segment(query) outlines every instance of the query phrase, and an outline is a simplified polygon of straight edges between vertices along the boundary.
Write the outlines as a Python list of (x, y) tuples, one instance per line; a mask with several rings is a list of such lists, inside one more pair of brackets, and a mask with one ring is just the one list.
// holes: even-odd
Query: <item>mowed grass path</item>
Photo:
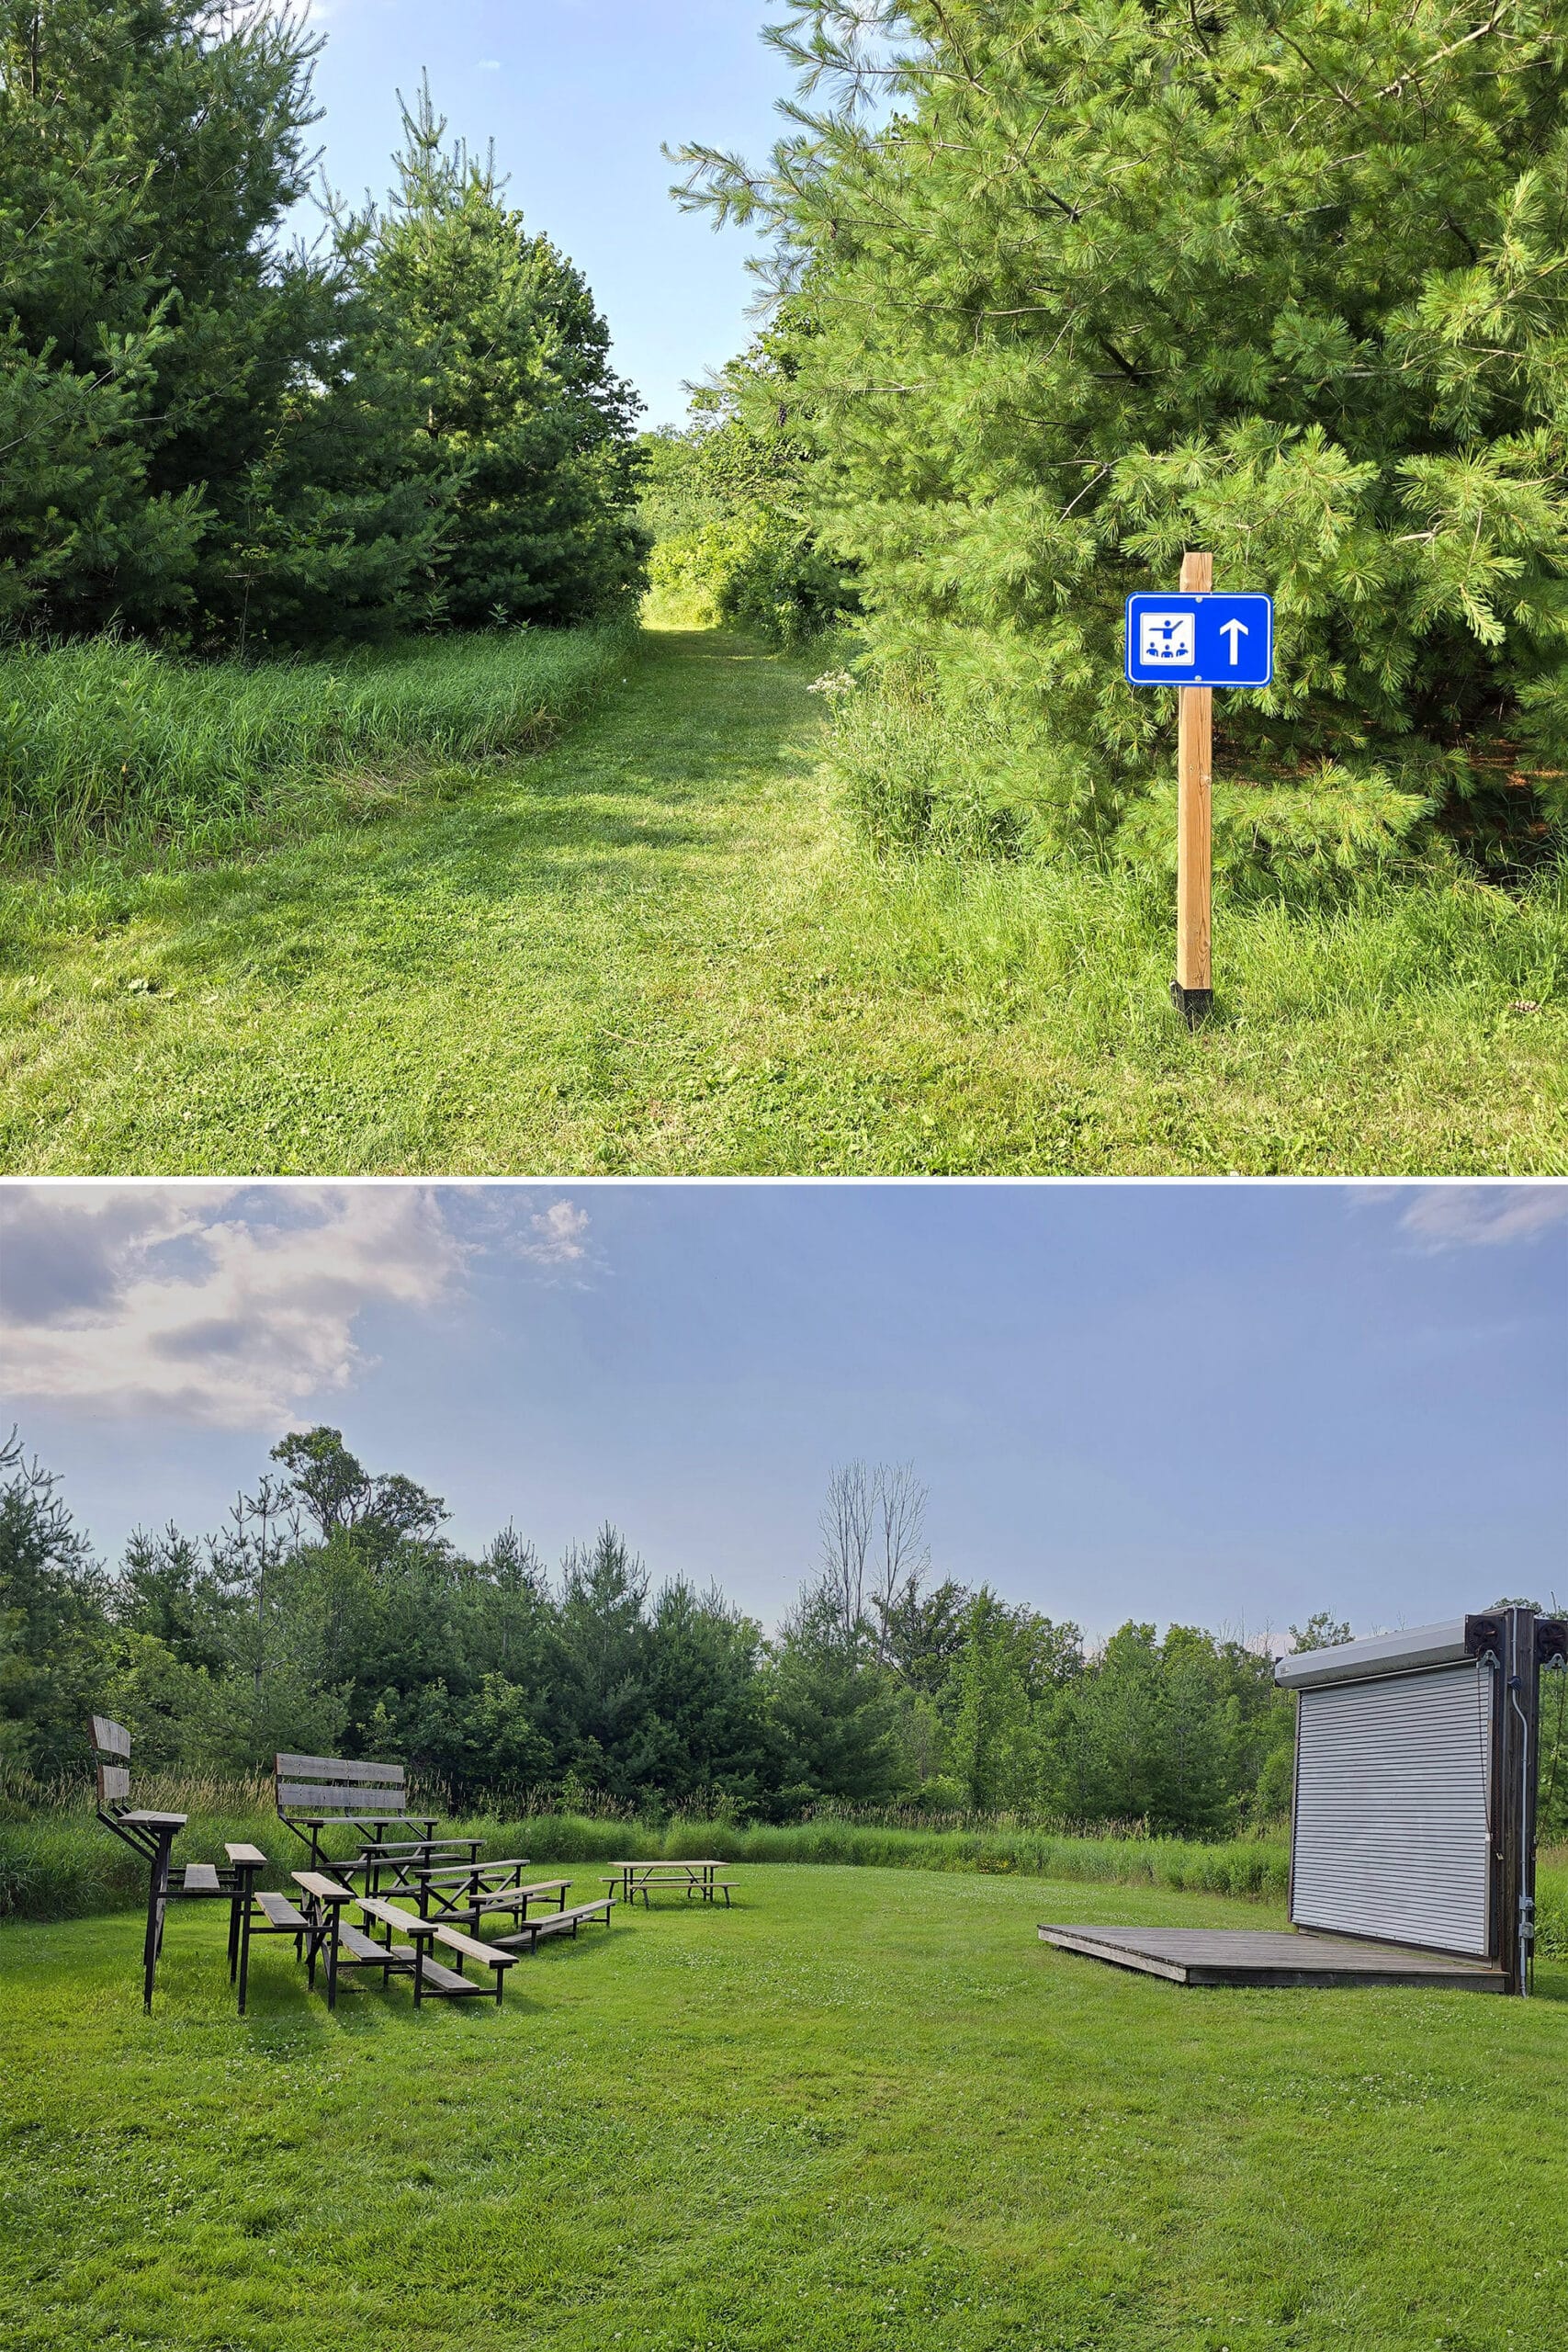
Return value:
[(625, 684), (547, 754), (391, 795), (376, 822), (335, 813), (268, 852), (197, 869), (10, 883), (0, 896), (0, 1169), (26, 1173), (1151, 1172), (1546, 1172), (1568, 1167), (1568, 905), (1473, 889), (1419, 894), (1337, 926), (1219, 910), (1219, 1017), (1192, 1039), (1168, 1006), (1169, 912), (1095, 876), (874, 861), (814, 769), (813, 661), (774, 657), (726, 635), (649, 634)]
[(177, 2346), (186, 2352), (307, 2352), (347, 2343), (377, 2352), (1558, 2352), (1568, 2328), (1568, 1972), (1545, 1970), (1533, 2004), (1454, 1991), (1188, 1992), (1042, 1948), (1041, 1917), (1258, 1925), (1258, 1907), (1170, 1893), (869, 1870), (748, 1869), (732, 1913), (671, 1904), (515, 1967), (505, 2004), (413, 2009), (407, 1987), (346, 1992), (331, 2019), (280, 1940), (258, 1948), (250, 2016), (233, 2014), (217, 1905), (174, 1911), (153, 2018), (141, 2015), (138, 1924), (132, 1917), (0, 1930), (0, 2342), (18, 2352)]

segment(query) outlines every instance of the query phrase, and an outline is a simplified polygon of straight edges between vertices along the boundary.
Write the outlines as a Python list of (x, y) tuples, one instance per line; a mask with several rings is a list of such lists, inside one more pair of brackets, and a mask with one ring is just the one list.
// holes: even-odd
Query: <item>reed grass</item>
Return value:
[(564, 630), (528, 629), (408, 641), (326, 660), (197, 662), (112, 637), (58, 646), (17, 645), (0, 653), (0, 859), (76, 858), (98, 845), (134, 846), (156, 840), (200, 855), (232, 847), (329, 782), (413, 762), (469, 763), (536, 747), (624, 671), (636, 637), (624, 624)]
[[(1159, 1887), (1280, 1905), (1288, 1887), (1289, 1845), (1282, 1826), (1251, 1837), (1207, 1842), (1146, 1836), (1136, 1824), (1096, 1835), (1044, 1826), (1006, 1826), (970, 1815), (958, 1826), (931, 1826), (941, 1816), (872, 1819), (825, 1810), (811, 1819), (785, 1825), (744, 1825), (689, 1814), (654, 1822), (607, 1803), (588, 1812), (561, 1810), (536, 1799), (502, 1815), (466, 1815), (452, 1824), (456, 1833), (479, 1838), (489, 1860), (523, 1854), (541, 1865), (589, 1865), (624, 1860), (712, 1859), (736, 1863), (858, 1866)], [(98, 1824), (91, 1794), (73, 1790), (0, 1825), (0, 1918), (63, 1919), (137, 1908), (145, 1898), (145, 1870), (137, 1856)], [(223, 1843), (246, 1839), (267, 1852), (276, 1885), (303, 1860), (303, 1849), (276, 1817), (270, 1779), (231, 1781), (152, 1777), (138, 1787), (139, 1803), (190, 1815), (177, 1851), (182, 1859), (220, 1859)], [(1542, 1849), (1538, 1871), (1538, 1939), (1542, 1954), (1568, 1960), (1568, 1845)], [(346, 1855), (353, 1848), (346, 1834), (328, 1833), (330, 1850)], [(439, 1808), (441, 1792), (421, 1798)]]

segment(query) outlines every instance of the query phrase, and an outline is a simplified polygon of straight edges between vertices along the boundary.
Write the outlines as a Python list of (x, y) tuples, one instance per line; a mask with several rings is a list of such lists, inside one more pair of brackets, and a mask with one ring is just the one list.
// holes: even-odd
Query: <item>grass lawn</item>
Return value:
[(1089, 874), (874, 860), (813, 768), (818, 707), (805, 690), (821, 659), (780, 659), (721, 634), (649, 633), (627, 675), (546, 755), (449, 773), (310, 818), (274, 848), (152, 872), (106, 861), (0, 889), (0, 1169), (22, 1173), (1153, 1172), (1553, 1172), (1568, 1168), (1568, 899), (1540, 889), (1522, 904), (1480, 887), (1407, 892), (1333, 922), (1218, 910), (1218, 1016), (1190, 1038), (1167, 1002), (1172, 925), (1162, 894)]
[(1545, 1967), (1532, 2005), (1453, 1991), (1190, 1992), (1047, 1951), (1033, 1935), (1040, 1917), (1257, 1926), (1260, 1906), (1151, 1890), (858, 1869), (745, 1870), (733, 1913), (667, 1905), (516, 1966), (505, 2003), (413, 2009), (406, 1987), (347, 1992), (331, 2020), (280, 1939), (256, 1948), (251, 2016), (239, 2021), (227, 1994), (220, 1905), (174, 1910), (153, 2020), (141, 2018), (134, 1917), (0, 1929), (0, 2342), (10, 2347), (367, 2347), (368, 2352), (597, 2352), (618, 2343), (643, 2352), (841, 2352), (842, 2347), (1201, 2352), (1448, 2346), (1448, 2352), (1556, 2352), (1568, 2338), (1568, 1970)]

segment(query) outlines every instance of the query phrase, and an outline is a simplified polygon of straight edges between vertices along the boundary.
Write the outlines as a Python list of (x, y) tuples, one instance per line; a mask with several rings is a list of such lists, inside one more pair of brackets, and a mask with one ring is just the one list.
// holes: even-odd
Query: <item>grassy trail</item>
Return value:
[(11, 882), (0, 899), (0, 1170), (28, 1173), (517, 1172), (1548, 1172), (1568, 1165), (1568, 908), (1472, 890), (1315, 931), (1276, 911), (1220, 920), (1220, 1017), (1192, 1040), (1166, 1003), (1169, 924), (1094, 877), (874, 863), (812, 774), (817, 707), (805, 692), (818, 662), (775, 658), (723, 635), (650, 634), (626, 682), (549, 752), (340, 808), (270, 851), (206, 866)]

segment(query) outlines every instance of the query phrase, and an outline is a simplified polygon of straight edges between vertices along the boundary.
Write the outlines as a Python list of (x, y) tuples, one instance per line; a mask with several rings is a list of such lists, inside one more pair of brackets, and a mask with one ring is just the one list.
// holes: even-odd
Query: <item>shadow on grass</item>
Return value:
[[(235, 2025), (254, 2054), (275, 2060), (328, 2060), (341, 2036), (357, 2042), (374, 2041), (443, 2012), (494, 2018), (498, 2006), (490, 1988), (467, 1997), (450, 1998), (429, 1995), (416, 2012), (411, 1977), (396, 1971), (387, 1985), (370, 1970), (340, 1975), (335, 2008), (329, 2009), (321, 1969), (312, 1991), (302, 1963), (278, 1962), (257, 1968), (254, 1952), (245, 2015), (240, 2018), (231, 1987), (222, 2007), (212, 2007), (212, 1983), (204, 1953), (199, 1985), (186, 1972), (156, 1995), (153, 2021), (182, 2030), (196, 2020), (197, 2010), (206, 2025)], [(547, 2003), (519, 1989), (516, 1968), (508, 1971), (501, 2014), (544, 2015)]]
[[(327, 2008), (323, 1974), (319, 1965), (312, 1991), (304, 1966), (287, 1955), (276, 1955), (258, 1971), (254, 1946), (245, 2017), (238, 2021), (261, 2055), (300, 2055), (302, 2030), (315, 2054), (328, 2054), (332, 2029), (357, 2039), (379, 2037), (428, 2013), (452, 2011), (463, 2016), (515, 2013), (545, 2015), (547, 2001), (522, 1988), (525, 1971), (528, 1984), (537, 1983), (536, 1972), (570, 1966), (569, 1952), (618, 1945), (631, 1939), (628, 1927), (615, 1926), (579, 1945), (576, 1939), (553, 1940), (531, 1952), (519, 1953), (506, 1974), (503, 2000), (498, 2005), (489, 1990), (463, 1998), (428, 1995), (416, 2013), (411, 1977), (396, 1971), (386, 1984), (370, 1967), (340, 1973), (335, 2010)], [(276, 2041), (280, 2032), (290, 2037), (286, 2049)]]

